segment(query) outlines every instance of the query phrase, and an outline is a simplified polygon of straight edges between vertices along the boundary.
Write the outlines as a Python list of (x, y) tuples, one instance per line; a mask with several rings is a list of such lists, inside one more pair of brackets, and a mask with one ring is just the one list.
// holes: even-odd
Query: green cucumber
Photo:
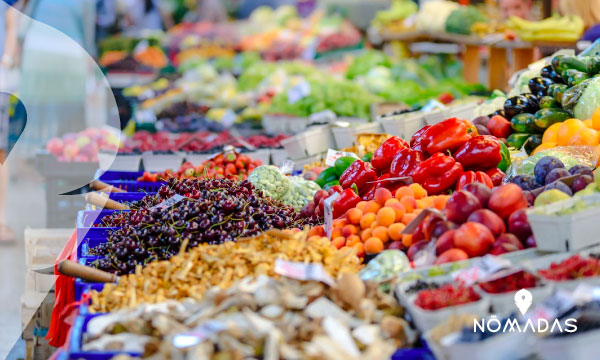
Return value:
[(556, 98), (556, 94), (559, 92), (564, 92), (568, 87), (568, 86), (564, 84), (554, 83), (556, 84), (551, 84), (548, 88), (547, 95)]
[(513, 133), (506, 138), (506, 143), (508, 147), (510, 147), (515, 148), (520, 150), (525, 142), (532, 134), (526, 133)]
[(563, 71), (561, 75), (564, 80), (569, 87), (572, 87), (577, 85), (583, 81), (589, 78), (588, 74), (586, 72), (582, 72), (574, 69), (567, 69)]
[(560, 104), (551, 96), (545, 96), (540, 99), (539, 104), (541, 109), (551, 108), (555, 108), (560, 107)]
[(600, 57), (596, 56), (592, 57), (590, 57), (586, 59), (587, 63), (587, 72), (589, 76), (593, 76), (599, 74), (600, 74)]
[(535, 124), (535, 115), (528, 113), (522, 113), (514, 116), (511, 120), (511, 126), (514, 131), (518, 133), (536, 133), (542, 131)]
[(551, 63), (553, 68), (558, 74), (562, 74), (564, 70), (571, 69), (577, 70), (583, 72), (587, 72), (587, 66), (585, 62), (573, 56), (557, 55), (552, 59)]
[(538, 134), (533, 134), (527, 138), (524, 144), (525, 152), (526, 150), (527, 154), (531, 154), (538, 146), (542, 144), (542, 135)]
[(543, 129), (547, 128), (554, 123), (561, 122), (571, 117), (571, 114), (567, 111), (563, 109), (559, 108), (547, 108), (538, 110), (535, 114), (535, 124), (538, 128)]

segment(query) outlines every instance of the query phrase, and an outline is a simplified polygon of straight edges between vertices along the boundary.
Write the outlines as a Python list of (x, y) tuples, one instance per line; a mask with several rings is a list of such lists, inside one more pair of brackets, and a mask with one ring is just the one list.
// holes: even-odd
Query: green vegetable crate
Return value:
[[(600, 238), (593, 235), (600, 233), (600, 194), (594, 194), (569, 199), (544, 206), (535, 208), (527, 211), (527, 215), (539, 250), (556, 251), (576, 251), (600, 243)], [(573, 208), (573, 212), (563, 215), (559, 215), (556, 213)]]

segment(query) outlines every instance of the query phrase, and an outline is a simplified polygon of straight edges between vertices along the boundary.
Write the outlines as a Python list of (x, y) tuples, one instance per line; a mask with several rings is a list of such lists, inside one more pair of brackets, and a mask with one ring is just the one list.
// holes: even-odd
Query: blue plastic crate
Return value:
[(89, 250), (103, 243), (107, 243), (107, 238), (89, 237), (85, 237), (77, 244), (77, 259), (79, 259), (94, 256), (89, 254)]
[(135, 181), (143, 175), (144, 171), (135, 171), (131, 172), (123, 171), (108, 171), (102, 172), (104, 170), (98, 169), (95, 174), (94, 178), (104, 182), (109, 181)]
[(129, 211), (127, 210), (83, 210), (78, 212), (77, 219), (77, 235), (78, 243), (86, 237), (91, 238), (105, 238), (112, 232), (120, 228), (118, 227), (93, 227), (93, 225), (100, 224), (103, 217), (119, 211)]
[(133, 353), (114, 351), (109, 351), (101, 352), (97, 351), (85, 352), (82, 349), (83, 341), (83, 337), (87, 330), (87, 326), (90, 320), (95, 317), (105, 315), (103, 314), (91, 314), (87, 315), (81, 315), (76, 318), (71, 331), (71, 335), (68, 352), (69, 352), (69, 359), (76, 360), (80, 359), (91, 360), (109, 360), (119, 354), (128, 354), (132, 357), (141, 357), (141, 353)]
[(161, 187), (167, 183), (163, 182), (151, 182), (129, 181), (105, 181), (106, 184), (111, 185), (117, 188), (124, 190), (128, 192), (137, 192), (154, 193), (158, 192)]
[[(138, 201), (149, 195), (154, 195), (157, 193), (149, 192), (151, 193), (145, 192), (128, 192), (124, 193), (109, 193), (109, 199), (122, 203)], [(86, 210), (101, 210), (92, 205), (87, 203)]]
[[(91, 283), (81, 280), (83, 279), (76, 278), (75, 283), (75, 301), (80, 301), (83, 294), (87, 291), (91, 290), (102, 291), (104, 284), (102, 283)], [(79, 263), (83, 265), (90, 265), (94, 261), (101, 257), (85, 257), (79, 259)]]

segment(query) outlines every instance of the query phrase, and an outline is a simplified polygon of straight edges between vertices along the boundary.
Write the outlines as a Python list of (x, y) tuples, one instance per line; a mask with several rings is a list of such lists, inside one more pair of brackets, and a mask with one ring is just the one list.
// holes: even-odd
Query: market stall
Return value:
[[(508, 25), (522, 40), (490, 42), (469, 32), (499, 33), (473, 9), (452, 3), (437, 26), (451, 32), (417, 28), (429, 10), (401, 0), (375, 17), (374, 24), (387, 39), (449, 42), (466, 46), (462, 58), (444, 53), (399, 59), (375, 49), (354, 52), (365, 44), (361, 33), (342, 17), (317, 11), (304, 18), (288, 7), (256, 10), (245, 23), (179, 25), (157, 39), (112, 40), (104, 55), (106, 65), (157, 60), (147, 49), (157, 47), (169, 62), (147, 82), (126, 86), (122, 93), (133, 110), (121, 134), (100, 128), (51, 140), (40, 155), (59, 164), (77, 164), (98, 169), (74, 220), (76, 228), (56, 262), (55, 305), (47, 337), (65, 359), (193, 358), (336, 359), (582, 358), (599, 350), (600, 326), (597, 293), (600, 276), (600, 238), (589, 236), (600, 230), (597, 218), (600, 207), (600, 84), (600, 57), (594, 45), (578, 55), (570, 48), (581, 32), (578, 21), (564, 17), (533, 25), (513, 19)], [(507, 90), (503, 59), (489, 62), (490, 84), (503, 84), (492, 92), (473, 80), (474, 62), (482, 45), (489, 46), (491, 55), (512, 48), (515, 68), (526, 67)], [(535, 62), (530, 49), (549, 44), (562, 50)], [(568, 21), (556, 41), (551, 44), (543, 35), (560, 21)], [(403, 20), (417, 13), (416, 32)], [(106, 150), (118, 151), (115, 162), (105, 161)], [(335, 49), (344, 55), (321, 56)]]

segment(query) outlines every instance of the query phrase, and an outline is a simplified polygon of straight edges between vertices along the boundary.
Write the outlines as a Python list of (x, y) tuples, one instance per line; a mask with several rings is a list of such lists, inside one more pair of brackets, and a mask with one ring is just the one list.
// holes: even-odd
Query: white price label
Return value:
[(351, 152), (345, 152), (332, 149), (328, 149), (327, 154), (326, 161), (326, 165), (329, 166), (333, 166), (338, 158), (348, 156), (353, 157), (357, 159), (359, 159), (359, 157), (355, 154)]
[(333, 202), (338, 199), (340, 195), (339, 193), (335, 193), (323, 201), (324, 201), (324, 220), (325, 224), (324, 224), (328, 239), (332, 240), (331, 239), (333, 216)]
[(221, 122), (225, 128), (228, 128), (232, 126), (237, 118), (237, 114), (233, 111), (231, 109), (227, 109), (225, 113), (221, 119)]
[(491, 255), (487, 255), (483, 257), (475, 260), (469, 268), (457, 271), (453, 275), (454, 280), (462, 282), (467, 285), (471, 285), (484, 278), (503, 269), (505, 269), (511, 266), (511, 261)]
[(307, 96), (311, 94), (311, 88), (309, 83), (305, 80), (301, 80), (301, 81), (292, 87), (287, 91), (288, 101), (289, 104), (293, 104), (299, 101)]
[(275, 273), (291, 278), (301, 280), (313, 280), (322, 282), (331, 286), (334, 282), (330, 275), (325, 271), (321, 263), (310, 263), (292, 262), (281, 259), (276, 259), (274, 269)]
[(175, 195), (164, 201), (150, 208), (153, 209), (158, 209), (162, 211), (163, 210), (171, 207), (184, 199), (185, 199), (185, 197), (178, 194), (175, 194)]
[(153, 123), (157, 121), (157, 119), (156, 115), (153, 110), (149, 109), (138, 109), (135, 113), (136, 122), (139, 123)]

